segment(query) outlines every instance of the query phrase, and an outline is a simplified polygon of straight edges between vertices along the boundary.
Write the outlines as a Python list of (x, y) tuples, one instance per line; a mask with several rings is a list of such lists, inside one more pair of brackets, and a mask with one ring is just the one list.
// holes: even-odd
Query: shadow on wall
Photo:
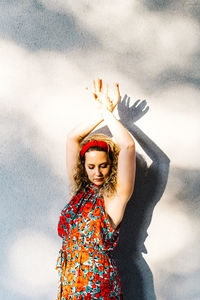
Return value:
[[(38, 125), (23, 113), (10, 111), (5, 110), (0, 116), (2, 122), (0, 122), (1, 136), (0, 179), (0, 225), (1, 229), (0, 240), (0, 299), (8, 300), (13, 299), (18, 300), (33, 299), (50, 300), (56, 297), (57, 275), (54, 270), (56, 264), (57, 254), (56, 242), (57, 240), (57, 217), (67, 195), (67, 189), (65, 179), (56, 175), (52, 167), (49, 159), (50, 155), (49, 148), (52, 144), (49, 139), (42, 135)], [(52, 247), (45, 256), (46, 247)]]
[(77, 48), (88, 49), (88, 47), (98, 47), (98, 40), (82, 26), (80, 27), (70, 12), (68, 13), (59, 12), (52, 9), (49, 9), (39, 1), (34, 0), (28, 1), (30, 0), (17, 1), (11, 0), (9, 1), (3, 1), (0, 5), (1, 14), (0, 31), (0, 37), (9, 39), (26, 48), (32, 51), (37, 51), (43, 49), (48, 50), (65, 51)]
[[(124, 298), (128, 300), (152, 300), (156, 299), (152, 273), (149, 267), (143, 257), (141, 253), (147, 253), (144, 243), (148, 235), (147, 230), (150, 224), (154, 208), (157, 203), (161, 198), (165, 189), (168, 178), (170, 160), (161, 149), (133, 123), (139, 120), (149, 109), (146, 102), (138, 100), (129, 108), (130, 99), (126, 94), (118, 106), (118, 110), (121, 122), (125, 126), (138, 142), (148, 156), (152, 160), (152, 164), (148, 168), (143, 156), (137, 153), (136, 160), (137, 167), (136, 170), (136, 177), (134, 193), (128, 203), (125, 212), (121, 225), (120, 232), (120, 240), (113, 254), (119, 269)], [(112, 136), (107, 126), (95, 131), (95, 133), (102, 133)]]
[[(2, 134), (1, 139), (2, 147), (1, 158), (0, 179), (1, 200), (2, 210), (0, 223), (3, 229), (2, 242), (6, 241), (11, 236), (18, 236), (18, 230), (28, 227), (44, 232), (48, 232), (52, 229), (52, 235), (55, 235), (54, 228), (49, 227), (46, 223), (50, 207), (55, 201), (62, 206), (63, 200), (63, 194), (66, 194), (66, 185), (64, 181), (56, 176), (50, 166), (48, 159), (48, 155), (44, 156), (40, 155), (40, 151), (36, 152), (33, 146), (38, 144), (38, 147), (42, 147), (48, 154), (48, 144), (36, 128), (36, 124), (32, 123), (27, 117), (20, 113), (16, 114), (4, 112), (1, 116), (2, 123), (1, 124)], [(1, 247), (0, 253), (5, 248)]]

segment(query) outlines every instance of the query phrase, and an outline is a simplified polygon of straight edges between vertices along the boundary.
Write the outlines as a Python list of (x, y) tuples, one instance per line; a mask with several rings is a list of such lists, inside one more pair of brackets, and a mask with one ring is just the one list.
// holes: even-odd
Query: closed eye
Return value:
[(102, 168), (105, 168), (109, 165), (106, 164), (101, 165)]
[(89, 164), (88, 167), (90, 169), (94, 169), (95, 165), (91, 164)]
[[(107, 168), (108, 164), (106, 163), (104, 163), (99, 166), (102, 168)], [(93, 165), (88, 165), (89, 170), (90, 169), (94, 169), (95, 166)]]

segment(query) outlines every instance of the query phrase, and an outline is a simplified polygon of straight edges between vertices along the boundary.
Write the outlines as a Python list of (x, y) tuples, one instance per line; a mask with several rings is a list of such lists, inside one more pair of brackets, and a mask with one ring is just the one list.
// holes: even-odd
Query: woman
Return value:
[[(136, 162), (135, 161), (135, 144), (133, 139), (129, 133), (123, 126), (114, 116), (112, 112), (119, 102), (120, 98), (119, 85), (115, 85), (115, 96), (112, 101), (108, 95), (108, 84), (104, 87), (101, 79), (98, 79), (98, 85), (94, 80), (92, 93), (95, 101), (98, 115), (94, 121), (89, 121), (78, 126), (69, 133), (67, 138), (66, 153), (66, 164), (69, 181), (71, 189), (74, 195), (71, 200), (62, 210), (58, 226), (58, 233), (63, 239), (62, 249), (60, 250), (56, 268), (58, 269), (60, 277), (60, 282), (58, 296), (58, 300), (71, 299), (123, 299), (118, 269), (111, 254), (118, 242), (120, 225), (124, 214), (125, 207), (133, 192), (134, 187)], [(102, 135), (89, 135), (104, 119), (117, 143), (114, 143), (109, 137)]]

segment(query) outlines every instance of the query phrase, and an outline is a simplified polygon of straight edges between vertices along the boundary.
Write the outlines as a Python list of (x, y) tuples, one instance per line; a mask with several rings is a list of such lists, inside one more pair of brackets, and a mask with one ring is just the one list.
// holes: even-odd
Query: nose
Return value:
[(102, 175), (99, 167), (98, 166), (95, 170), (95, 176), (98, 176)]

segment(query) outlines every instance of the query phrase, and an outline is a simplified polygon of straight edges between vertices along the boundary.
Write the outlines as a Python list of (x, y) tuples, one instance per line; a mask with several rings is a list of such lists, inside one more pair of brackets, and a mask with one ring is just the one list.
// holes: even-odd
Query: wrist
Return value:
[(104, 119), (108, 116), (113, 115), (111, 111), (108, 110), (108, 109), (104, 107), (105, 108), (102, 108), (100, 113), (103, 119)]

